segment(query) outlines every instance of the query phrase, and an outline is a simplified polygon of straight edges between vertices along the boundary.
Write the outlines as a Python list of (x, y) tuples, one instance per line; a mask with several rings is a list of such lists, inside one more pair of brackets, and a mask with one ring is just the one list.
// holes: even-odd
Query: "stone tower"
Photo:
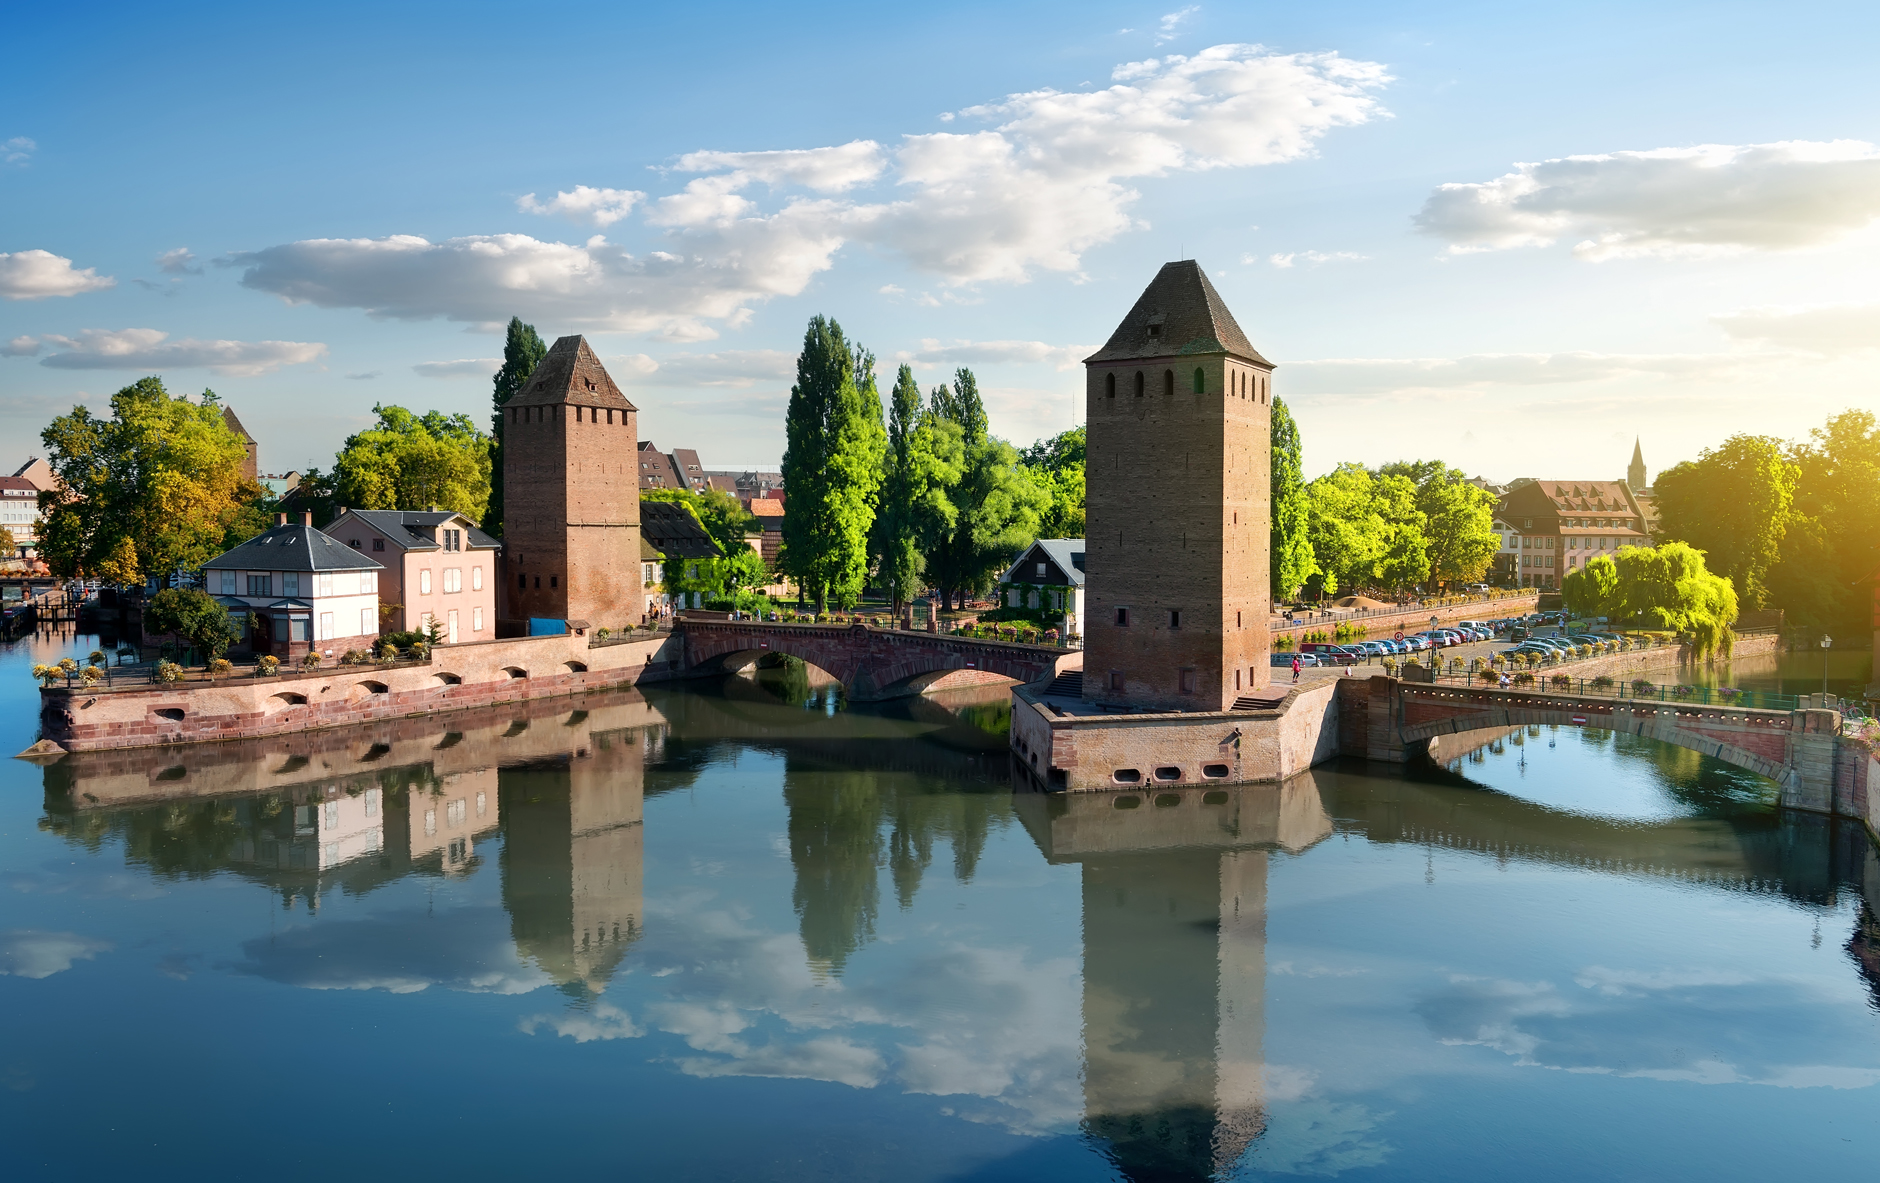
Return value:
[(1646, 467), (1642, 455), (1642, 451), (1639, 440), (1635, 437), (1635, 446), (1634, 455), (1628, 467), (1626, 483), (1635, 492), (1644, 490), (1648, 488)]
[(523, 389), (505, 404), (504, 479), (505, 618), (516, 621), (539, 618), (586, 621), (595, 627), (637, 622), (645, 610), (641, 573), (636, 410), (613, 381), (582, 336), (558, 338)]
[(1093, 701), (1162, 709), (1218, 711), (1269, 683), (1269, 430), (1272, 365), (1255, 351), (1195, 261), (1166, 263), (1101, 350), (1087, 358), (1087, 596), (1084, 696)]

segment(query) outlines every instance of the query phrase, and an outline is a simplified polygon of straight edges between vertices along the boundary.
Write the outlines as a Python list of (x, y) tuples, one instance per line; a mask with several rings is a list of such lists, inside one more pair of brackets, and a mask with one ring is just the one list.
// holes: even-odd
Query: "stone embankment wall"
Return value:
[(679, 666), (681, 642), (672, 636), (590, 647), (587, 638), (571, 635), (487, 641), (436, 647), (425, 664), (340, 666), (267, 678), (233, 677), (227, 680), (113, 689), (42, 689), (41, 721), (44, 738), (68, 751), (125, 748), (234, 739), (364, 723), (449, 710), (562, 695), (672, 676)]
[[(1688, 667), (1691, 663), (1688, 647), (1666, 645), (1576, 660), (1562, 664), (1537, 667), (1534, 671), (1537, 679), (1563, 673), (1575, 679), (1591, 679), (1605, 674), (1620, 682), (1628, 682), (1636, 677), (1649, 677), (1656, 682), (1664, 680), (1656, 676)], [(1762, 634), (1738, 638), (1732, 660), (1772, 655), (1782, 651), (1782, 639), (1776, 634)]]
[(1225, 784), (1282, 780), (1338, 753), (1338, 722), (1334, 681), (1300, 687), (1272, 710), (1088, 716), (1056, 713), (1038, 694), (1038, 686), (1014, 688), (1012, 745), (1015, 756), (1042, 788), (1076, 791), (1172, 788), (1214, 781)]

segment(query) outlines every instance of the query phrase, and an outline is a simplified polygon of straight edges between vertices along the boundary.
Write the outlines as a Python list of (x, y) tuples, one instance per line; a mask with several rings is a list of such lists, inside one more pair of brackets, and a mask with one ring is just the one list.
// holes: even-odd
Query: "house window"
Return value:
[(1042, 579), (1047, 576), (1047, 562), (1040, 561), (1036, 565), (1036, 576)]
[(483, 616), (481, 607), (477, 606), (472, 609), (472, 621), (471, 628), (473, 633), (482, 631), (483, 627)]
[(483, 571), (482, 566), (478, 565), (471, 568), (471, 587), (472, 591), (481, 591), (483, 588)]
[(1118, 607), (1116, 610), (1116, 624), (1120, 627), (1127, 627), (1129, 624), (1129, 609), (1125, 607)]
[(372, 550), (375, 552), (383, 552), (385, 548), (385, 540), (381, 538), (374, 538), (372, 542)]
[(272, 575), (267, 573), (257, 574), (250, 573), (247, 578), (247, 594), (252, 597), (264, 597), (272, 595)]
[(316, 577), (316, 594), (320, 596), (331, 596), (333, 592), (333, 577), (331, 573), (318, 573)]
[(686, 576), (689, 580), (698, 578), (698, 574), (699, 568), (696, 562), (687, 563), (686, 570)]
[(300, 595), (300, 580), (298, 572), (284, 572), (283, 577), (283, 595), (292, 597)]
[(320, 613), (319, 622), (319, 640), (331, 640), (334, 636), (334, 614), (330, 612)]
[(360, 609), (359, 636), (371, 636), (377, 632), (374, 609), (368, 607)]
[(377, 572), (371, 571), (365, 571), (359, 575), (359, 590), (361, 594), (371, 594), (377, 592)]
[(461, 568), (447, 568), (442, 571), (443, 579), (443, 593), (458, 593), (462, 591)]
[(419, 595), (429, 595), (432, 591), (432, 584), (431, 571), (428, 567), (419, 571)]
[(1162, 325), (1158, 323), (1148, 325), (1148, 335), (1151, 340), (1159, 340), (1161, 335)]
[(650, 584), (654, 581), (652, 564), (647, 563), (643, 565), (643, 584)]
[(222, 594), (231, 595), (236, 594), (237, 584), (237, 576), (234, 571), (227, 570), (220, 572), (220, 590)]
[(361, 540), (357, 539), (352, 539), (347, 543), (350, 547), (357, 550), (362, 548)]
[(1180, 693), (1194, 693), (1196, 688), (1196, 671), (1191, 668), (1185, 668), (1178, 671), (1178, 684)]
[(462, 531), (454, 529), (444, 530), (444, 551), (455, 552), (461, 551)]

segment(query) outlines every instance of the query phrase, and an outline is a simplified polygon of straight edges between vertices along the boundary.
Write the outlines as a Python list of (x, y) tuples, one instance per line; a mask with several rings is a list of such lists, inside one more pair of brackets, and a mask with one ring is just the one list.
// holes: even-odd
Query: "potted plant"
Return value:
[(279, 659), (272, 654), (259, 656), (257, 663), (257, 676), (273, 676), (278, 673)]
[(314, 670), (320, 667), (322, 660), (321, 654), (317, 651), (310, 650), (302, 659), (300, 664), (303, 670)]

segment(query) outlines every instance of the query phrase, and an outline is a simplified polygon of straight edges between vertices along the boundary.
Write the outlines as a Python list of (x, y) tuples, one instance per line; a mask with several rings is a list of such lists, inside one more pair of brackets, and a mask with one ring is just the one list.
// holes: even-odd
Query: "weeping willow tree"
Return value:
[(1653, 548), (1629, 548), (1619, 551), (1616, 559), (1617, 591), (1626, 615), (1690, 637), (1694, 659), (1731, 656), (1734, 645), (1733, 625), (1738, 616), (1738, 598), (1731, 579), (1708, 571), (1704, 553), (1682, 542), (1668, 542)]

